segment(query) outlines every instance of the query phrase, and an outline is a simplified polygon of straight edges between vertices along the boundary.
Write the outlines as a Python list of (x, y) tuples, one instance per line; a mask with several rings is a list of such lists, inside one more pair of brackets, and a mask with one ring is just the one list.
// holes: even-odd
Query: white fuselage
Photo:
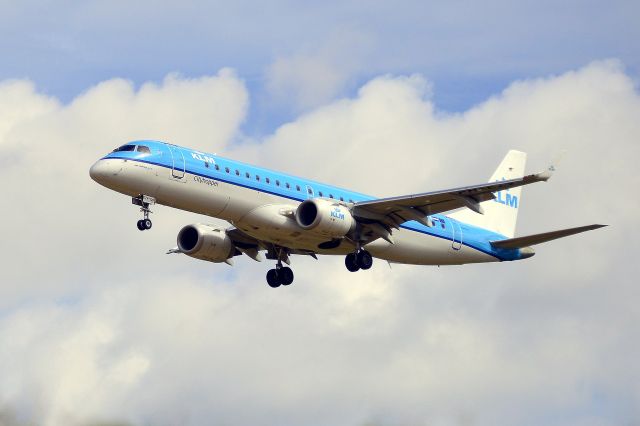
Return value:
[[(251, 188), (185, 172), (176, 173), (172, 168), (131, 159), (105, 158), (98, 161), (92, 168), (92, 177), (99, 176), (101, 185), (133, 197), (143, 194), (154, 197), (159, 204), (226, 220), (247, 234), (257, 239), (293, 249), (307, 250), (326, 255), (345, 254), (353, 251), (353, 246), (343, 244), (338, 248), (326, 250), (318, 249), (318, 244), (323, 242), (322, 238), (300, 229), (291, 214), (301, 202)], [(465, 230), (458, 225), (452, 225), (448, 227), (449, 234), (434, 235), (402, 227), (393, 233), (393, 244), (380, 238), (366, 245), (366, 249), (375, 257), (398, 263), (440, 265), (500, 261), (496, 257), (462, 243)]]

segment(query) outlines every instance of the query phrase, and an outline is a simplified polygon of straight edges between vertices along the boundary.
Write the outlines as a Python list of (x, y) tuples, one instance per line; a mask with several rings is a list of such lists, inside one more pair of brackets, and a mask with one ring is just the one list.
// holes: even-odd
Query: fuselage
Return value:
[[(132, 142), (104, 156), (91, 167), (91, 177), (105, 187), (133, 197), (143, 194), (153, 197), (160, 204), (225, 220), (252, 237), (288, 248), (311, 251), (320, 254), (348, 254), (355, 247), (347, 242), (336, 247), (322, 249), (317, 246), (323, 242), (318, 236), (299, 229), (284, 209), (294, 211), (300, 203), (309, 198), (324, 198), (349, 206), (354, 203), (375, 199), (371, 196), (262, 168), (214, 155), (157, 141), (144, 140)], [(381, 238), (367, 244), (366, 249), (375, 257), (398, 263), (439, 265), (518, 260), (529, 256), (517, 249), (499, 249), (491, 246), (490, 241), (505, 239), (505, 236), (458, 221), (445, 215), (437, 214), (430, 217), (434, 225), (429, 227), (417, 222), (406, 222), (393, 232), (393, 244)]]

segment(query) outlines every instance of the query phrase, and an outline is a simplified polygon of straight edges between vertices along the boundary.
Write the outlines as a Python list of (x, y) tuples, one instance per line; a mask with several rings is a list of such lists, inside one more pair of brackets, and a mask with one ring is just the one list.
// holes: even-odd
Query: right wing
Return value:
[(547, 181), (552, 175), (555, 168), (551, 165), (546, 171), (513, 179), (432, 192), (358, 202), (354, 204), (353, 215), (358, 218), (371, 220), (379, 222), (391, 228), (398, 228), (402, 223), (413, 220), (417, 221), (427, 226), (432, 226), (426, 218), (431, 215), (466, 207), (482, 215), (483, 210), (479, 203), (496, 198), (493, 193), (541, 181)]

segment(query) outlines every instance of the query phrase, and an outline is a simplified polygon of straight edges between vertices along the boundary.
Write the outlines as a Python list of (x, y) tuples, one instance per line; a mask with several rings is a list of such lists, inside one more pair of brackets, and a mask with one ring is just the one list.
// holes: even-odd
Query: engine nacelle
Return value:
[(311, 230), (320, 235), (330, 238), (338, 238), (347, 235), (351, 230), (355, 228), (356, 222), (349, 210), (345, 207), (333, 201), (322, 199), (309, 199), (302, 202), (298, 207), (295, 214), (296, 221), (299, 226), (306, 230)]
[(217, 263), (224, 262), (233, 255), (234, 249), (234, 244), (223, 229), (217, 228), (213, 226), (204, 224), (192, 224), (182, 228), (178, 234), (177, 241), (178, 247), (182, 253), (195, 258)]

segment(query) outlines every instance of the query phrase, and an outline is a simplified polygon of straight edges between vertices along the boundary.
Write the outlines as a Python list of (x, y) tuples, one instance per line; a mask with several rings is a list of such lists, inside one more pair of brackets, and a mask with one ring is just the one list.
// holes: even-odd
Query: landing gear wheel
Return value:
[(361, 250), (357, 255), (357, 263), (359, 267), (363, 270), (367, 270), (371, 268), (373, 261), (371, 254), (367, 251), (365, 250)]
[(286, 286), (290, 285), (293, 281), (294, 279), (294, 275), (292, 270), (288, 267), (283, 267), (278, 271), (278, 275), (280, 279), (281, 284)]
[(280, 275), (276, 269), (272, 269), (267, 272), (266, 276), (267, 282), (270, 287), (275, 288), (279, 287), (281, 284), (280, 279)]
[(137, 226), (140, 231), (148, 230), (152, 228), (152, 223), (149, 217), (150, 212), (151, 214), (150, 206), (156, 203), (155, 198), (147, 195), (140, 194), (136, 197), (132, 197), (132, 204), (140, 206), (140, 210), (143, 214), (143, 218), (137, 222)]
[(355, 253), (351, 253), (346, 256), (345, 261), (345, 265), (347, 269), (351, 272), (355, 272), (359, 270), (361, 268), (360, 267), (357, 262), (357, 257)]

